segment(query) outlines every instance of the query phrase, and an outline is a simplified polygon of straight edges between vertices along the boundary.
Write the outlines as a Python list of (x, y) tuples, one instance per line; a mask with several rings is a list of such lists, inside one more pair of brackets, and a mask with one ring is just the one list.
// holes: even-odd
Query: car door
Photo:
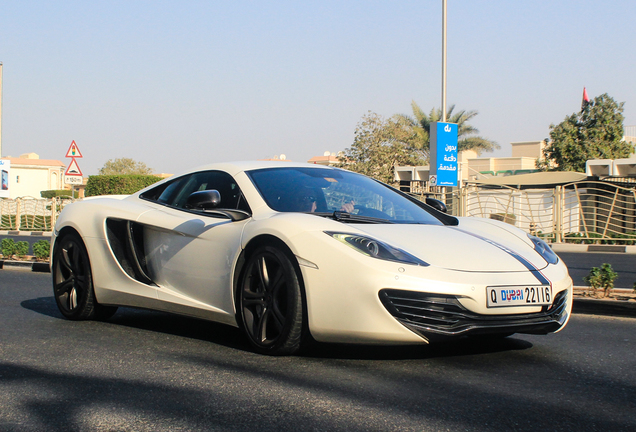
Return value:
[(187, 199), (193, 192), (216, 189), (222, 198), (216, 208), (249, 212), (249, 208), (237, 184), (229, 174), (221, 171), (202, 171), (182, 177), (162, 186), (163, 190), (142, 194), (141, 198), (157, 203), (155, 210), (143, 214), (137, 221), (143, 228), (144, 247), (146, 264), (150, 279), (158, 285), (158, 299), (167, 302), (207, 309), (233, 317), (232, 284), (233, 265), (240, 251), (242, 229), (249, 219), (233, 220), (217, 213), (188, 208)]

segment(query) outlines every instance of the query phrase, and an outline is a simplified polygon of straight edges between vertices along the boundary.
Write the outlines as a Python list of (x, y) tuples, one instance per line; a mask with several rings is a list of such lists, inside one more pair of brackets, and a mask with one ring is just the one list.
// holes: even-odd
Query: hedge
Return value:
[[(71, 190), (45, 190), (40, 192), (42, 198), (51, 199), (51, 198), (65, 196), (70, 198), (71, 196)], [(77, 196), (77, 191), (76, 194)]]
[(150, 175), (96, 175), (94, 176), (89, 176), (85, 191), (85, 196), (110, 195), (131, 194), (155, 183), (162, 178)]

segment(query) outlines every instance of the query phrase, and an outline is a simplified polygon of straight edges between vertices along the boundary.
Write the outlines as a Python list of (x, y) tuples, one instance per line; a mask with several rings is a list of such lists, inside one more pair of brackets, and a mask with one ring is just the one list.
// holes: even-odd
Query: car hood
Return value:
[(381, 224), (355, 225), (359, 230), (377, 239), (404, 250), (433, 266), (457, 271), (494, 272), (527, 271), (529, 266), (539, 269), (546, 267), (547, 263), (523, 237), (505, 228), (487, 223), (478, 223), (461, 220), (459, 226), (395, 224)]

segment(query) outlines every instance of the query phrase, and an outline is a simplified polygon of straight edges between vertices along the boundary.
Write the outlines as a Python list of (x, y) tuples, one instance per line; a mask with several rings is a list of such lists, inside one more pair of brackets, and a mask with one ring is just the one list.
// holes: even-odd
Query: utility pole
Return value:
[(3, 66), (1, 61), (0, 63), (0, 157), (2, 157), (2, 83), (3, 79), (2, 70)]
[(442, 30), (442, 110), (442, 119), (441, 117), (442, 122), (446, 122), (446, 80), (447, 58), (446, 54), (447, 50), (446, 41), (447, 28), (446, 30), (447, 16), (447, 0), (442, 0), (442, 13), (443, 17)]

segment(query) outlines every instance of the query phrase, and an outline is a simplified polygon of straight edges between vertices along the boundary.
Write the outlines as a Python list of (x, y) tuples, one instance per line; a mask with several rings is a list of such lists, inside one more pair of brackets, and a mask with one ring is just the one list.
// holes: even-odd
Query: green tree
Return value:
[(627, 158), (634, 150), (633, 145), (622, 140), (624, 131), (623, 126), (623, 110), (624, 102), (618, 103), (607, 94), (603, 94), (586, 104), (582, 110), (567, 117), (559, 125), (550, 124), (550, 141), (543, 151), (544, 160), (537, 163), (542, 170), (573, 171), (584, 172), (586, 161), (592, 159), (606, 159)]
[(98, 175), (126, 175), (130, 174), (137, 175), (150, 175), (154, 171), (145, 164), (146, 163), (136, 161), (130, 158), (117, 158), (115, 159), (109, 159), (99, 171)]
[[(452, 123), (458, 124), (458, 151), (473, 150), (480, 154), (484, 151), (490, 151), (501, 148), (497, 143), (477, 135), (479, 133), (478, 129), (467, 123), (479, 113), (475, 110), (469, 111), (464, 110), (454, 113), (455, 106), (453, 105), (447, 110), (446, 121)], [(428, 158), (430, 144), (430, 127), (433, 122), (437, 122), (442, 120), (442, 113), (441, 109), (432, 109), (428, 115), (419, 107), (415, 101), (412, 101), (411, 105), (413, 113), (413, 117), (405, 115), (400, 115), (413, 129), (417, 137), (415, 146), (425, 152)]]
[(386, 183), (394, 183), (394, 166), (399, 165), (420, 165), (425, 163), (426, 155), (422, 149), (416, 147), (417, 138), (410, 124), (398, 115), (387, 119), (370, 111), (362, 117), (356, 128), (352, 147), (346, 149), (340, 158), (341, 166), (353, 171), (364, 174)]

